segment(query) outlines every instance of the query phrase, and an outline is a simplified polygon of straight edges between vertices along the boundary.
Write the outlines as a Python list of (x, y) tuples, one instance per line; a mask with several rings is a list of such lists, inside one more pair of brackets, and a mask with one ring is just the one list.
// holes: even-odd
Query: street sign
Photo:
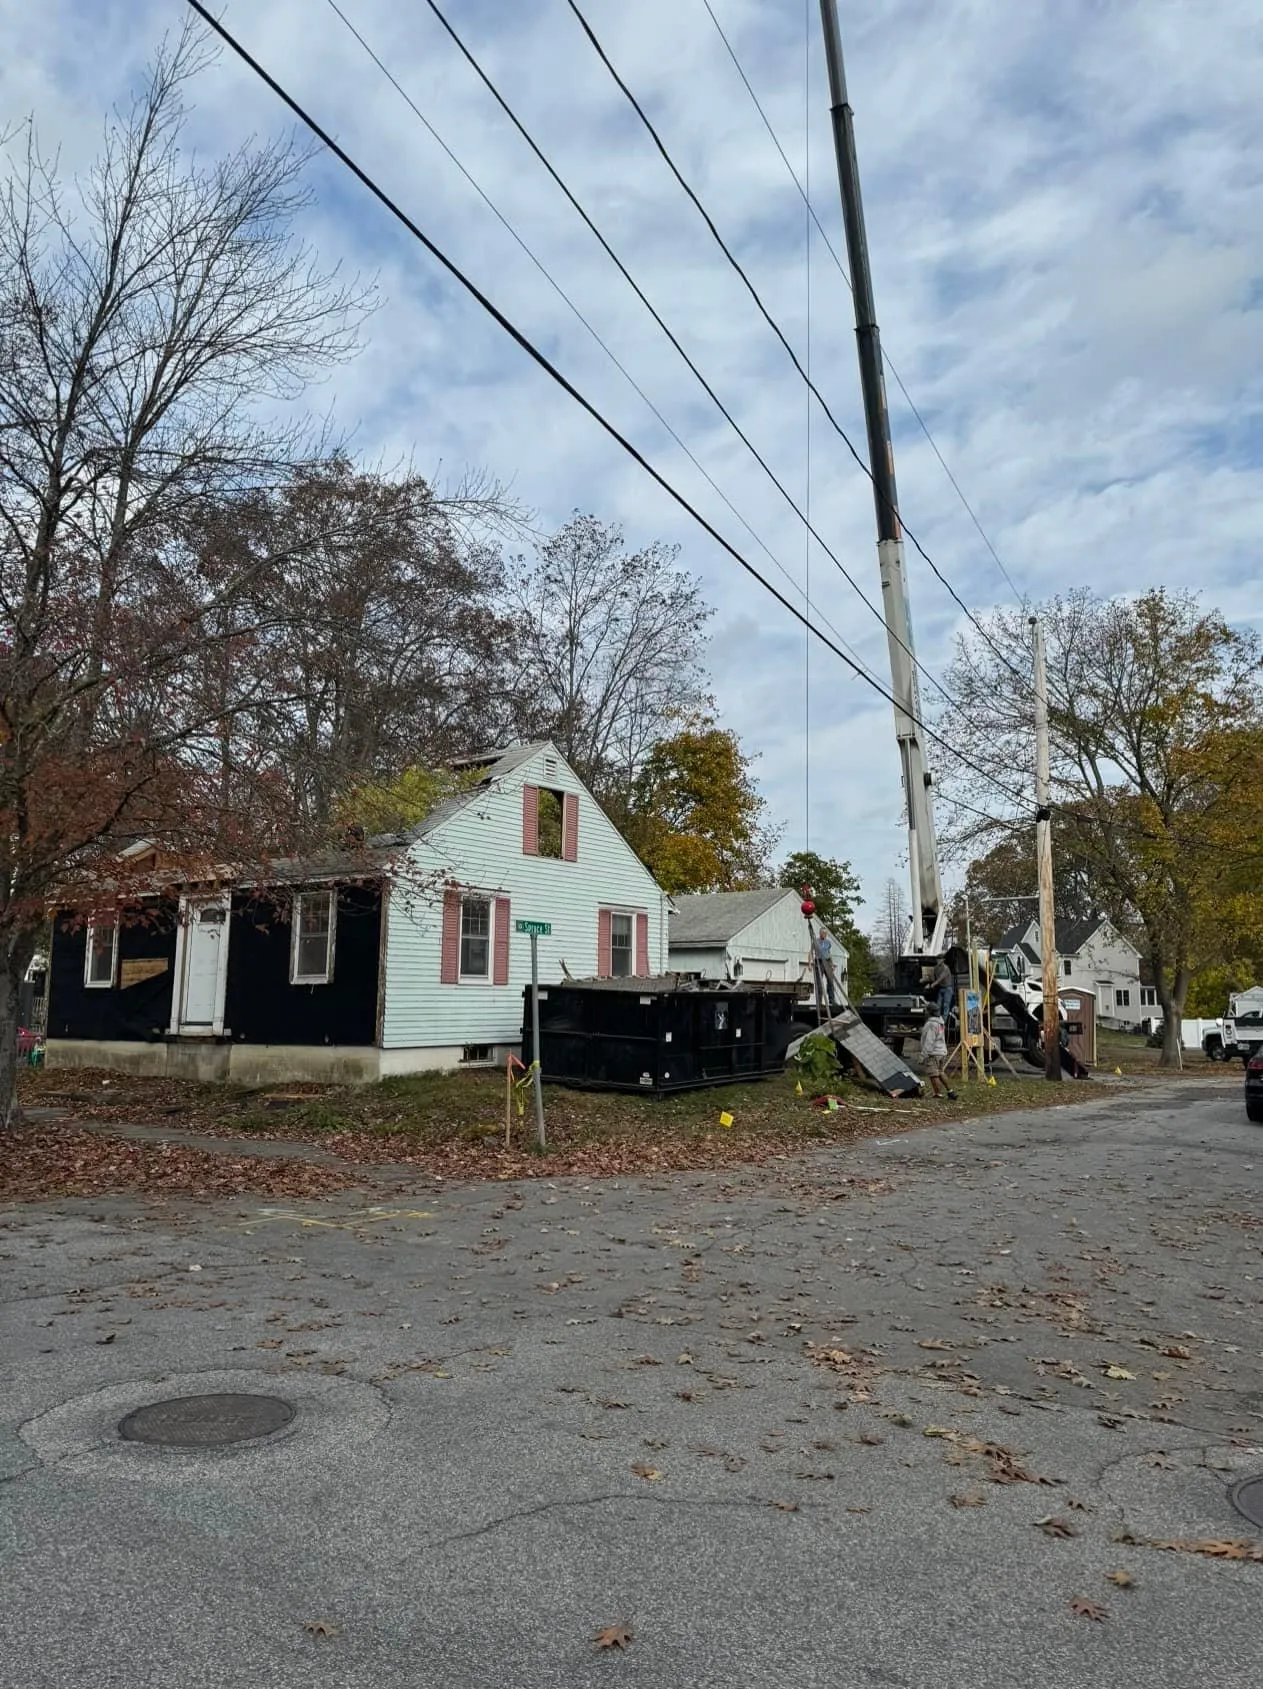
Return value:
[(536, 936), (551, 936), (552, 929), (551, 922), (519, 919), (515, 923), (515, 929), (518, 933)]

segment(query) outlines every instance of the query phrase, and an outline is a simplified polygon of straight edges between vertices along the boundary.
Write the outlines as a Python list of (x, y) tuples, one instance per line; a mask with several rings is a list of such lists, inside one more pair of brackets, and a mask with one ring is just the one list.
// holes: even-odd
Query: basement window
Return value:
[(461, 1060), (463, 1064), (484, 1064), (490, 1062), (492, 1054), (492, 1046), (488, 1044), (472, 1044), (463, 1047)]
[(293, 929), (290, 980), (295, 985), (328, 984), (332, 976), (335, 928), (335, 891), (298, 893), (294, 901)]
[(117, 918), (89, 921), (87, 932), (84, 981), (86, 987), (100, 989), (112, 988), (116, 978), (119, 935)]
[(540, 787), (538, 794), (538, 856), (562, 860), (563, 849), (564, 794), (558, 790)]

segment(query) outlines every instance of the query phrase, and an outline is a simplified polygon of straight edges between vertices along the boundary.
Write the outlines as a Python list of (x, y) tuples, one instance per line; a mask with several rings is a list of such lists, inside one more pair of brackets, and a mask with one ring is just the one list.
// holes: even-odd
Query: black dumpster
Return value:
[[(783, 1071), (786, 1046), (808, 1026), (795, 1023), (796, 985), (771, 982), (717, 987), (682, 985), (677, 975), (655, 978), (567, 982), (540, 987), (540, 1034), (543, 1079), (580, 1088), (646, 1092), (657, 1095), (760, 1078)], [(527, 1063), (532, 1059), (529, 986), (524, 993), (523, 1053)]]

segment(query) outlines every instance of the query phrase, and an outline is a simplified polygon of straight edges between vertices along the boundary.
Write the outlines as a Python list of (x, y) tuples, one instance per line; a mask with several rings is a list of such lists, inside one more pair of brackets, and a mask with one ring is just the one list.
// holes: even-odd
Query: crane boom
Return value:
[(847, 94), (836, 0), (821, 0), (833, 133), (854, 302), (859, 363), (877, 522), (879, 566), (895, 709), (895, 731), (900, 753), (907, 817), (912, 912), (905, 955), (941, 955), (945, 938), (945, 915), (933, 815), (932, 779), (926, 758), (890, 428), (859, 181), (852, 112)]

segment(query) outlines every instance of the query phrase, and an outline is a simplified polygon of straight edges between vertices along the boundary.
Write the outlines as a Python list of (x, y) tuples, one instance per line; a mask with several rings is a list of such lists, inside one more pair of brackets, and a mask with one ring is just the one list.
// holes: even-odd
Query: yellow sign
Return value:
[(143, 958), (124, 960), (120, 967), (120, 984), (123, 989), (149, 979), (157, 977), (168, 971), (169, 965), (168, 958)]

